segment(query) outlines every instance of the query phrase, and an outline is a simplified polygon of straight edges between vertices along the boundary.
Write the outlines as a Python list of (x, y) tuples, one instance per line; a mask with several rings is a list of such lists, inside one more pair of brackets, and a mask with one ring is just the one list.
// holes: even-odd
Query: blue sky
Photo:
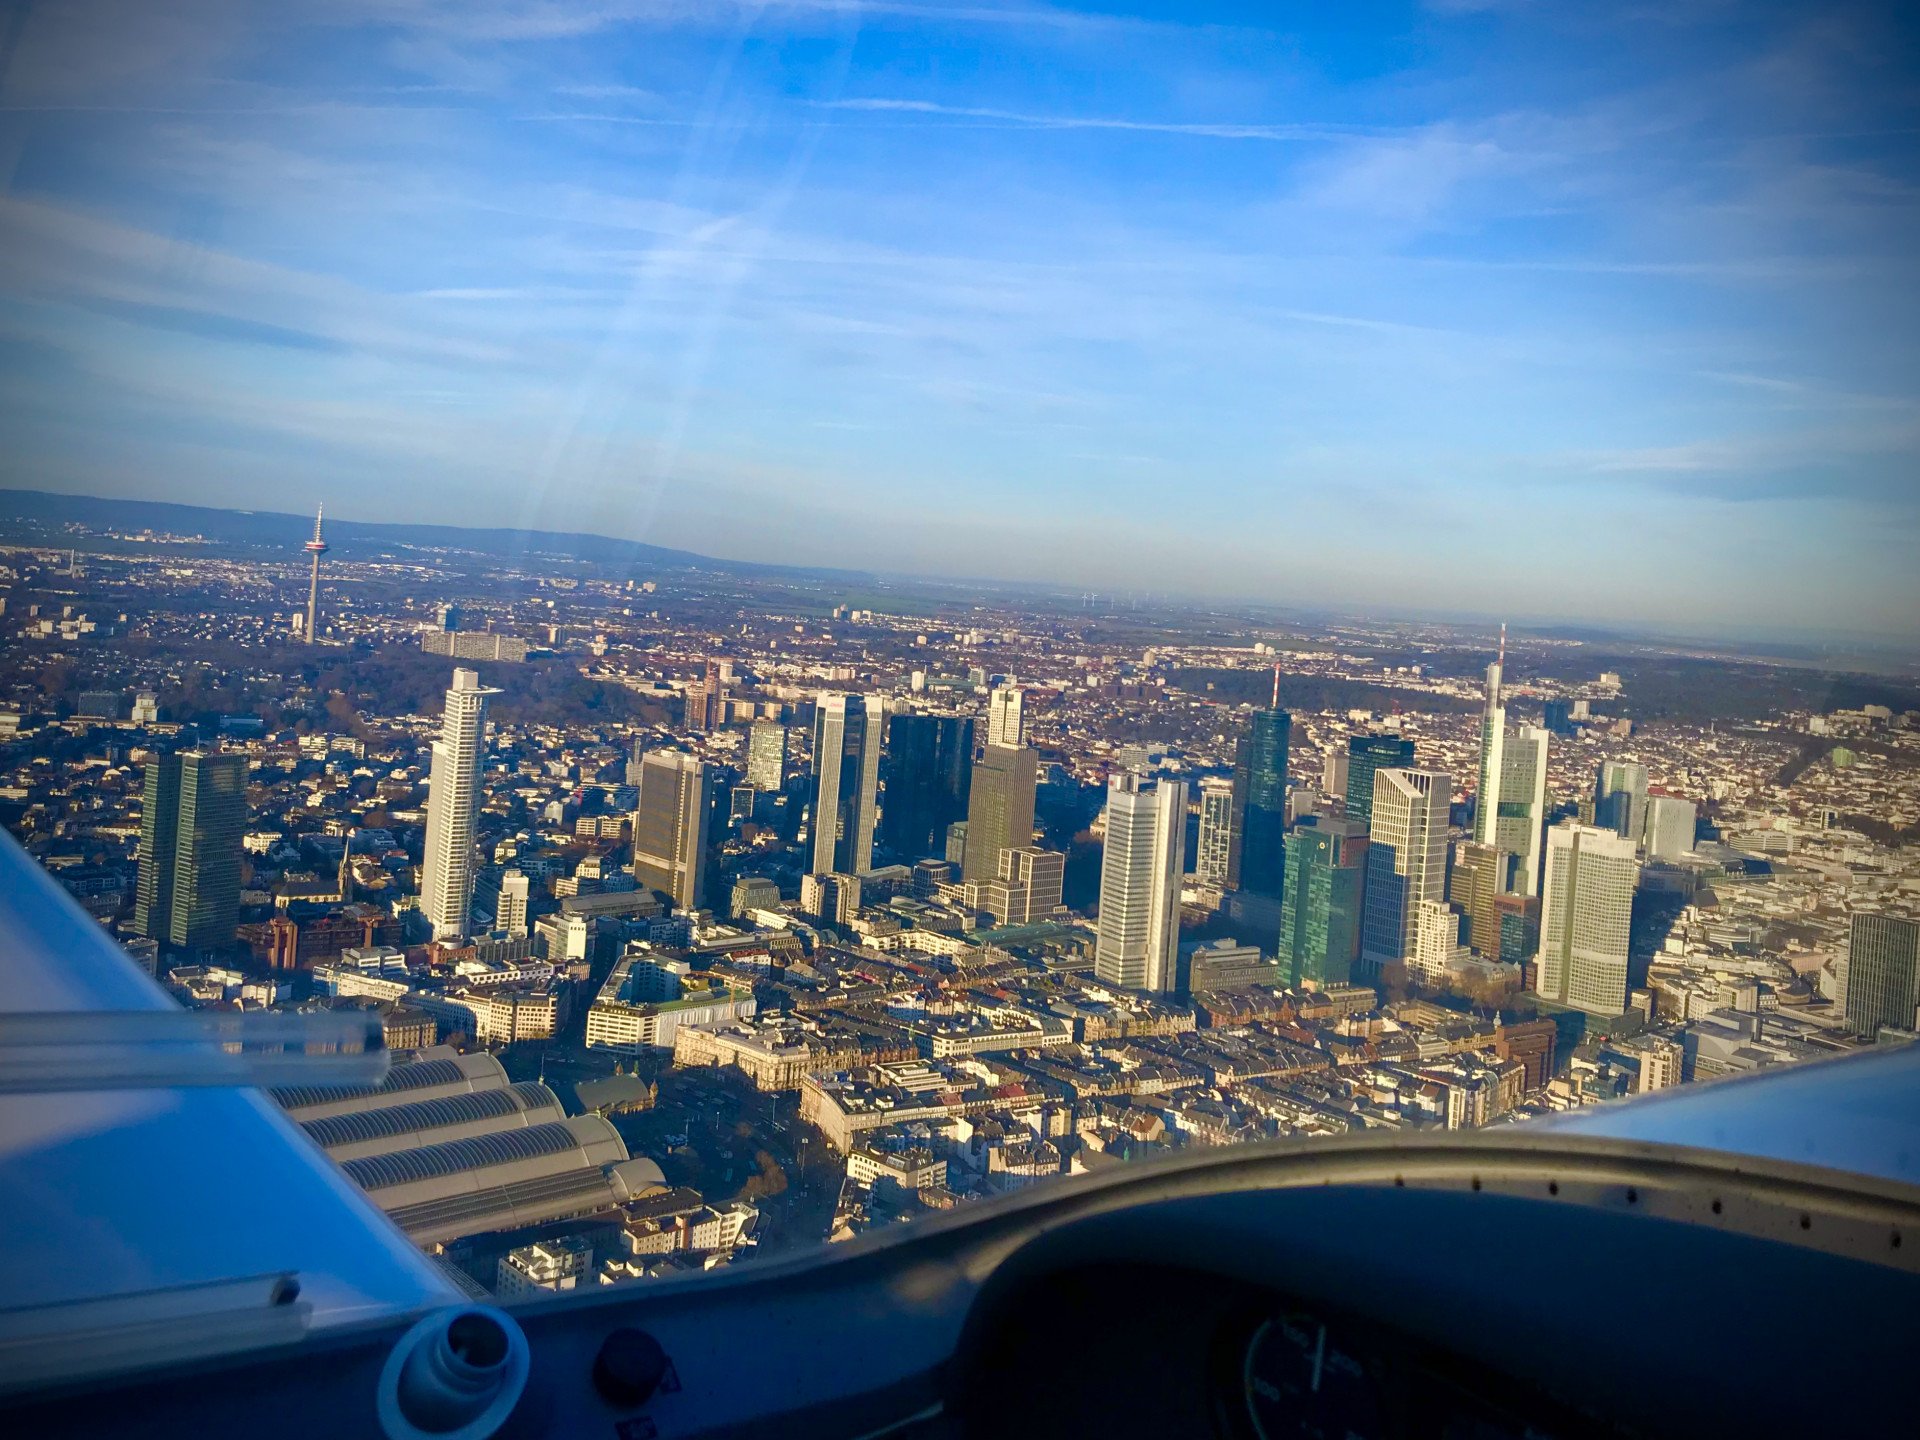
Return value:
[(0, 481), (14, 485), (387, 518), (588, 529), (731, 556), (1355, 607), (1920, 637), (1920, 257), (1920, 70), (1897, 7), (1721, 3), (1189, 4), (1101, 11), (997, 4), (480, 0), (63, 2), (0, 7)]

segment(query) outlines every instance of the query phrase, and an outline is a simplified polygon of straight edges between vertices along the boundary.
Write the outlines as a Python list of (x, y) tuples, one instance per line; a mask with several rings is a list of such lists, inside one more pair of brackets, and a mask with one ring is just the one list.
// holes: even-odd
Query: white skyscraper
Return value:
[(1694, 850), (1697, 822), (1697, 811), (1693, 802), (1680, 797), (1662, 795), (1649, 797), (1646, 809), (1642, 844), (1647, 860), (1673, 860)]
[(1536, 988), (1541, 997), (1597, 1014), (1618, 1015), (1626, 1010), (1631, 910), (1639, 869), (1634, 842), (1605, 827), (1566, 823), (1549, 830)]
[(1415, 769), (1388, 769), (1375, 771), (1362, 933), (1362, 961), (1377, 973), (1379, 967), (1409, 959), (1414, 953), (1421, 901), (1444, 901), (1451, 780), (1447, 772)]
[(487, 697), (501, 692), (481, 687), (476, 672), (461, 668), (454, 670), (452, 687), (447, 691), (441, 736), (432, 747), (422, 884), (421, 909), (431, 924), (435, 939), (466, 936), (475, 877), (474, 844), (481, 758), (484, 746)]
[(1020, 688), (1002, 687), (992, 691), (989, 698), (986, 744), (1011, 747), (1024, 746), (1024, 696)]
[(1225, 886), (1229, 883), (1232, 853), (1234, 810), (1232, 780), (1225, 777), (1208, 777), (1200, 781), (1200, 813), (1195, 871), (1196, 878), (1202, 885)]
[(1537, 896), (1540, 887), (1550, 731), (1533, 725), (1508, 731), (1503, 689), (1504, 626), (1500, 659), (1487, 667), (1474, 840), (1515, 859), (1511, 885), (1503, 878), (1503, 887), (1524, 896)]
[(1420, 901), (1415, 912), (1413, 946), (1407, 961), (1409, 973), (1431, 982), (1442, 977), (1448, 966), (1461, 954), (1462, 948), (1459, 941), (1461, 915), (1444, 900), (1430, 899)]
[(502, 876), (498, 888), (495, 928), (517, 936), (529, 934), (530, 881), (528, 876), (517, 868), (508, 868)]
[(1185, 783), (1167, 780), (1151, 782), (1130, 771), (1113, 777), (1109, 784), (1095, 962), (1096, 976), (1109, 985), (1158, 992), (1171, 991), (1177, 984), (1179, 901), (1188, 795)]

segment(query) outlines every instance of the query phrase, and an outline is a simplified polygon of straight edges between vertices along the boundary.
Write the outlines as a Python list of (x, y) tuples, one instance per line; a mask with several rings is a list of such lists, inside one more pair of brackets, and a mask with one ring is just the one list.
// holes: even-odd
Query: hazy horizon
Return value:
[(1914, 28), (1881, 6), (1609, 6), (1462, 0), (1283, 15), (1223, 4), (1093, 10), (793, 1), (771, 6), (346, 0), (311, 10), (200, 0), (164, 9), (79, 0), (21, 11), (0, 49), (0, 247), (0, 408), (7, 484), (56, 491), (429, 523), (589, 532), (743, 561), (1397, 615), (1493, 616), (1718, 635), (1920, 639), (1916, 201)]

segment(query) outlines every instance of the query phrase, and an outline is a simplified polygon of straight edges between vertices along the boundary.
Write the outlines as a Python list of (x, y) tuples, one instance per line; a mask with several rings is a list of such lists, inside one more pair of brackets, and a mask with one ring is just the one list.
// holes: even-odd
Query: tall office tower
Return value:
[(817, 699), (813, 734), (812, 873), (857, 874), (871, 869), (875, 823), (882, 728), (885, 717), (885, 698), (827, 692)]
[(989, 697), (986, 744), (1010, 747), (1024, 746), (1024, 695), (1023, 690), (1009, 686), (1003, 686), (992, 691)]
[(746, 783), (765, 794), (780, 794), (784, 789), (787, 778), (788, 731), (785, 726), (771, 720), (756, 720), (751, 727), (747, 748)]
[(1543, 861), (1549, 734), (1544, 728), (1529, 725), (1502, 731), (1495, 741), (1496, 761), (1490, 772), (1483, 764), (1483, 784), (1491, 780), (1492, 789), (1482, 791), (1476, 807), (1475, 840), (1513, 858), (1512, 873), (1502, 879), (1502, 888), (1528, 895), (1538, 895)]
[(1634, 842), (1606, 828), (1569, 822), (1553, 827), (1547, 838), (1546, 880), (1543, 897), (1536, 990), (1541, 997), (1595, 1014), (1618, 1015), (1626, 1010), (1630, 929), (1633, 898), (1640, 869)]
[(1597, 772), (1595, 792), (1595, 823), (1637, 843), (1643, 832), (1649, 787), (1646, 766), (1636, 762), (1608, 761), (1601, 764)]
[(668, 895), (680, 909), (696, 909), (702, 900), (714, 791), (713, 769), (688, 752), (656, 749), (645, 757), (633, 825), (633, 875), (639, 886)]
[(1108, 985), (1160, 992), (1172, 991), (1177, 985), (1179, 897), (1188, 798), (1186, 784), (1172, 780), (1150, 781), (1127, 771), (1109, 780), (1095, 960), (1095, 976)]
[(1037, 755), (1031, 748), (988, 744), (973, 769), (966, 820), (966, 838), (962, 866), (962, 880), (987, 880), (997, 877), (1001, 850), (1032, 846), (1037, 782)]
[(1253, 711), (1238, 742), (1233, 780), (1234, 826), (1231, 836), (1234, 845), (1229, 864), (1229, 881), (1237, 890), (1276, 901), (1282, 900), (1285, 875), (1284, 837), (1286, 832), (1287, 776), (1291, 715), (1277, 707)]
[(1494, 834), (1501, 794), (1502, 762), (1506, 724), (1506, 714), (1502, 689), (1504, 665), (1505, 628), (1502, 624), (1499, 657), (1486, 667), (1486, 686), (1481, 727), (1476, 819), (1474, 839), (1478, 843), (1497, 846)]
[(1537, 726), (1524, 726), (1510, 732), (1507, 727), (1503, 688), (1505, 629), (1503, 624), (1499, 658), (1487, 667), (1474, 836), (1476, 842), (1515, 857), (1515, 874), (1501, 881), (1501, 890), (1512, 888), (1526, 895), (1538, 895), (1542, 860), (1549, 732)]
[(1368, 835), (1367, 828), (1356, 820), (1317, 818), (1301, 822), (1285, 838), (1287, 873), (1277, 954), (1290, 986), (1320, 988), (1349, 983), (1360, 952)]
[(1648, 797), (1641, 843), (1648, 860), (1673, 860), (1694, 850), (1697, 825), (1697, 810), (1693, 802), (1680, 797), (1662, 795)]
[(200, 951), (233, 944), (238, 921), (242, 843), (246, 822), (244, 755), (195, 750), (157, 758), (146, 767), (141, 833), (139, 842), (134, 928), (143, 936), (177, 948)]
[(965, 716), (902, 713), (889, 717), (886, 754), (883, 763), (884, 796), (879, 821), (880, 839), (897, 861), (907, 863), (944, 853), (947, 826), (967, 815), (972, 773), (974, 720)]
[(625, 784), (636, 787), (640, 785), (647, 749), (647, 741), (645, 737), (637, 737), (631, 743), (628, 760), (625, 761), (623, 776)]
[(1420, 902), (1444, 898), (1451, 778), (1445, 771), (1382, 768), (1374, 773), (1362, 942), (1362, 961), (1376, 973), (1386, 964), (1406, 961), (1413, 953)]
[(964, 863), (967, 826), (965, 819), (954, 823), (948, 827), (943, 859), (952, 866), (956, 877)]
[(1229, 881), (1233, 845), (1234, 789), (1231, 780), (1220, 777), (1207, 777), (1200, 781), (1200, 812), (1195, 870), (1196, 879), (1203, 885), (1225, 887)]
[(307, 608), (305, 626), (305, 639), (308, 644), (315, 644), (317, 633), (317, 595), (321, 558), (330, 548), (323, 538), (322, 531), (323, 507), (317, 510), (313, 537), (303, 547), (312, 557), (309, 604)]
[(1411, 769), (1415, 760), (1414, 741), (1397, 735), (1377, 733), (1349, 737), (1345, 817), (1370, 825), (1375, 791), (1374, 778), (1378, 771), (1386, 769)]
[(1567, 737), (1574, 735), (1576, 729), (1571, 717), (1571, 703), (1565, 700), (1548, 700), (1543, 703), (1543, 726), (1553, 735)]
[(1345, 750), (1337, 748), (1328, 753), (1323, 765), (1322, 778), (1322, 789), (1325, 795), (1343, 803), (1348, 789), (1349, 757)]
[(1409, 974), (1429, 982), (1439, 981), (1459, 952), (1461, 915), (1443, 899), (1432, 898), (1419, 902), (1415, 916), (1413, 948), (1406, 962)]
[(446, 698), (441, 736), (432, 747), (421, 899), (421, 910), (431, 925), (434, 939), (459, 938), (466, 936), (475, 877), (474, 848), (488, 697), (501, 692), (481, 687), (476, 671), (456, 667)]
[(1483, 957), (1495, 957), (1500, 950), (1500, 913), (1496, 905), (1497, 898), (1510, 889), (1507, 881), (1513, 866), (1512, 857), (1504, 855), (1493, 846), (1474, 842), (1466, 842), (1457, 846), (1449, 884), (1449, 900), (1464, 912), (1468, 921), (1469, 943), (1472, 949)]
[(702, 680), (690, 685), (685, 693), (685, 722), (687, 730), (702, 733), (718, 728), (725, 723), (726, 704), (724, 687), (716, 662), (710, 658), (705, 662)]
[(1920, 1009), (1920, 920), (1881, 914), (1855, 913), (1850, 926), (1844, 1009), (1849, 1029), (1856, 1035), (1873, 1039), (1883, 1026), (1911, 1031), (1916, 1025), (1916, 1011)]

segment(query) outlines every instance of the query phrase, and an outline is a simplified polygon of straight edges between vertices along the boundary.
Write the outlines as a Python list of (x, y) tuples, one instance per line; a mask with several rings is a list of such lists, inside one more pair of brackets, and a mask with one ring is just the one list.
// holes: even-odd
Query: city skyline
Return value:
[[(21, 145), (0, 214), (14, 268), (0, 320), (13, 484), (253, 505), (264, 475), (345, 513), (588, 530), (763, 561), (1136, 589), (1128, 557), (1153, 547), (1155, 591), (1548, 618), (1913, 634), (1913, 356), (1905, 95), (1873, 57), (1906, 53), (1912, 36), (1871, 10), (1679, 10), (1659, 24), (1543, 6), (1382, 10), (1363, 26), (1291, 31), (1056, 10), (790, 7), (659, 21), (644, 6), (564, 14), (432, 6), (317, 25), (267, 11), (149, 17), (104, 49), (85, 3), (29, 15), (0, 94)], [(1364, 583), (1339, 563), (1356, 515), (1392, 504)], [(910, 490), (927, 524), (889, 523)], [(1138, 74), (1110, 87), (1116, 47)]]

